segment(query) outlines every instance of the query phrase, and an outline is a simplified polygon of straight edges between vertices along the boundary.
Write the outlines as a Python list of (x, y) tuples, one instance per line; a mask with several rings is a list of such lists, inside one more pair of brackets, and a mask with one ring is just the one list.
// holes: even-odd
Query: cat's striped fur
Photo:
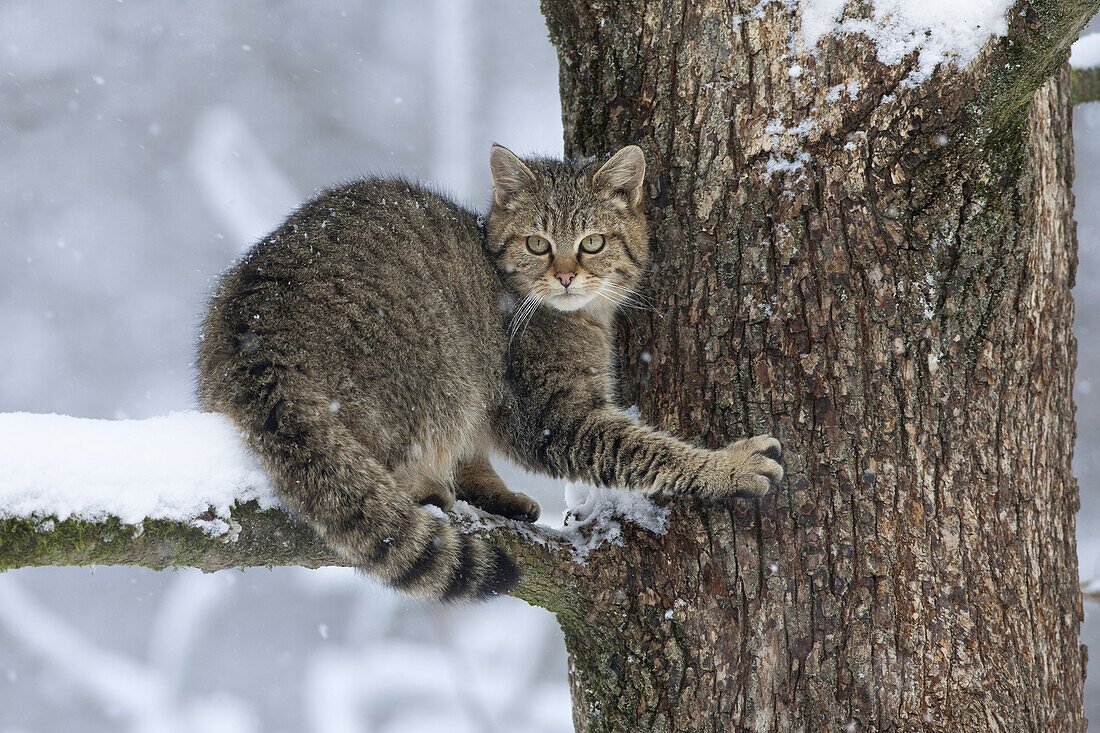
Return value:
[(223, 276), (210, 305), (198, 354), (201, 406), (227, 414), (242, 428), (285, 503), (356, 565), (394, 587), (418, 596), (451, 600), (479, 598), (509, 590), (520, 577), (513, 559), (488, 542), (459, 533), (421, 508), (428, 501), (447, 509), (457, 496), (514, 519), (535, 521), (540, 508), (531, 498), (509, 491), (487, 462), (488, 450), (500, 450), (535, 470), (597, 483), (716, 498), (763, 494), (782, 476), (777, 441), (761, 435), (719, 451), (703, 450), (635, 423), (612, 404), (611, 322), (618, 305), (632, 298), (648, 262), (648, 234), (641, 203), (644, 157), (631, 145), (602, 165), (592, 161), (520, 160), (499, 145), (493, 149), (494, 202), (485, 227), (471, 213), (429, 191), (400, 180), (367, 180), (328, 191), (297, 211)]

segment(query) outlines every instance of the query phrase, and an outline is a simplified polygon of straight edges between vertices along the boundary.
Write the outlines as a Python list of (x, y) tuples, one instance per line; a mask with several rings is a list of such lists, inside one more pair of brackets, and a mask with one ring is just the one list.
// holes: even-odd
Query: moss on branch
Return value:
[(230, 533), (213, 537), (194, 524), (157, 519), (147, 520), (136, 526), (124, 523), (113, 517), (101, 522), (72, 519), (61, 521), (20, 518), (0, 520), (0, 569), (58, 565), (138, 565), (160, 570), (170, 567), (195, 567), (207, 572), (235, 567), (298, 565), (311, 568), (346, 565), (346, 561), (326, 548), (316, 534), (278, 509), (260, 510), (254, 501), (233, 509)]
[(1100, 0), (1033, 0), (1033, 2), (1017, 2), (1006, 15), (1009, 22), (1009, 32), (998, 41), (1000, 53), (995, 55), (985, 83), (985, 91), (979, 105), (992, 115), (987, 122), (994, 134), (989, 146), (995, 150), (1002, 135), (1023, 125), (1035, 91), (1050, 79), (1068, 59), (1070, 46), (1090, 19), (1100, 10)]
[[(346, 560), (327, 548), (314, 532), (279, 509), (261, 510), (255, 501), (233, 507), (229, 533), (214, 537), (195, 524), (159, 519), (146, 520), (139, 525), (126, 524), (114, 517), (98, 522), (78, 519), (14, 518), (0, 520), (0, 571), (25, 567), (111, 565), (136, 565), (158, 570), (179, 567), (193, 567), (208, 572), (232, 568), (290, 566), (313, 568), (351, 565)], [(523, 525), (491, 515), (470, 512), (452, 518), (462, 531), (479, 535), (509, 551), (520, 563), (524, 577), (512, 593), (531, 604), (561, 611), (577, 593), (571, 592), (572, 553), (559, 533), (537, 525)]]
[(1071, 73), (1071, 88), (1072, 100), (1074, 105), (1090, 102), (1100, 101), (1100, 68), (1078, 69), (1074, 68)]

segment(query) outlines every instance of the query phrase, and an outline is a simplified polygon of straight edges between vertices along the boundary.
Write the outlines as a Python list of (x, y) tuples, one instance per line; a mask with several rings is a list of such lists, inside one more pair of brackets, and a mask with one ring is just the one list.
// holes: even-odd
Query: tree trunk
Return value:
[[(1067, 48), (1098, 3), (1021, 4), (1009, 12), (1009, 36), (991, 43), (968, 68), (942, 67), (926, 82), (912, 85), (916, 56), (885, 66), (863, 36), (825, 37), (814, 52), (798, 48), (796, 3), (739, 8), (724, 0), (542, 0), (552, 39), (559, 51), (567, 155), (594, 155), (636, 142), (647, 151), (656, 265), (648, 287), (657, 312), (630, 315), (620, 329), (625, 404), (638, 403), (645, 420), (716, 448), (737, 437), (768, 431), (784, 442), (789, 481), (774, 497), (724, 506), (677, 503), (667, 535), (629, 534), (623, 546), (593, 556), (576, 579), (580, 607), (558, 609), (569, 654), (577, 731), (1083, 730), (1081, 610), (1074, 532), (1078, 490), (1070, 469), (1074, 435), (1072, 301), (1075, 253)], [(848, 3), (849, 17), (869, 15), (868, 3)]]
[[(788, 480), (774, 497), (725, 505), (677, 502), (662, 536), (624, 526), (620, 545), (603, 545), (579, 565), (563, 537), (549, 529), (468, 517), (455, 519), (514, 552), (525, 574), (514, 594), (557, 613), (568, 647), (577, 731), (1080, 731), (1085, 654), (1077, 635), (1082, 613), (1074, 539), (1077, 486), (1072, 476), (1074, 344), (1070, 290), (1076, 268), (1067, 49), (1100, 0), (1020, 2), (1009, 11), (1010, 31), (965, 67), (945, 66), (921, 83), (915, 54), (888, 66), (863, 36), (824, 37), (811, 52), (798, 46), (799, 4), (776, 1), (743, 8), (724, 0), (542, 0), (552, 39), (559, 49), (567, 154), (598, 154), (632, 142), (646, 148), (656, 262), (649, 288), (656, 312), (633, 312), (621, 325), (624, 404), (637, 403), (648, 421), (716, 448), (739, 436), (771, 431), (785, 444)], [(188, 524), (10, 518), (0, 521), (0, 569), (42, 564), (131, 563), (154, 567), (340, 563), (307, 528), (253, 505), (234, 509), (231, 534), (212, 538)], [(869, 2), (847, 2), (848, 19), (869, 16)]]

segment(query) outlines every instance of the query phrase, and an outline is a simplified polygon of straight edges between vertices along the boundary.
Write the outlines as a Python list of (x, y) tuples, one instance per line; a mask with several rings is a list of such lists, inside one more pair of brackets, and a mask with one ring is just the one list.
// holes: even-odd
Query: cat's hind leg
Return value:
[(410, 498), (417, 504), (421, 506), (430, 504), (438, 507), (444, 511), (450, 511), (456, 498), (455, 486), (449, 475), (445, 478), (441, 478), (431, 465), (420, 463), (410, 463), (396, 469), (394, 473), (395, 483), (404, 488)]
[(537, 520), (540, 514), (540, 506), (535, 500), (525, 494), (509, 490), (503, 481), (493, 468), (485, 454), (478, 454), (459, 464), (456, 470), (456, 496), (487, 511), (520, 521), (533, 522)]
[(445, 511), (450, 511), (456, 498), (455, 486), (433, 479), (425, 479), (417, 484), (411, 493), (415, 502), (422, 506), (429, 504), (434, 505)]

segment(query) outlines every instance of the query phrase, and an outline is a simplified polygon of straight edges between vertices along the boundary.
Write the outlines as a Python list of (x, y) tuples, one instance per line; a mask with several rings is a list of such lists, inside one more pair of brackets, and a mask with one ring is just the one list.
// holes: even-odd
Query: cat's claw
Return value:
[(781, 445), (778, 440), (768, 435), (759, 435), (737, 441), (729, 446), (724, 451), (733, 465), (730, 474), (733, 495), (739, 497), (758, 497), (770, 493), (781, 481), (784, 475), (784, 469), (780, 462), (782, 456)]
[(489, 510), (512, 520), (530, 523), (536, 522), (541, 513), (541, 507), (534, 499), (518, 492), (512, 492), (511, 496), (505, 501), (498, 503)]
[(529, 523), (533, 523), (537, 521), (541, 513), (541, 507), (534, 499), (520, 492), (513, 492), (505, 490), (497, 493), (472, 496), (467, 495), (465, 499), (485, 511), (502, 516), (511, 520)]
[(510, 515), (506, 515), (509, 519), (529, 523), (533, 523), (537, 521), (542, 510), (538, 504), (533, 504), (533, 506), (529, 508), (524, 512)]

